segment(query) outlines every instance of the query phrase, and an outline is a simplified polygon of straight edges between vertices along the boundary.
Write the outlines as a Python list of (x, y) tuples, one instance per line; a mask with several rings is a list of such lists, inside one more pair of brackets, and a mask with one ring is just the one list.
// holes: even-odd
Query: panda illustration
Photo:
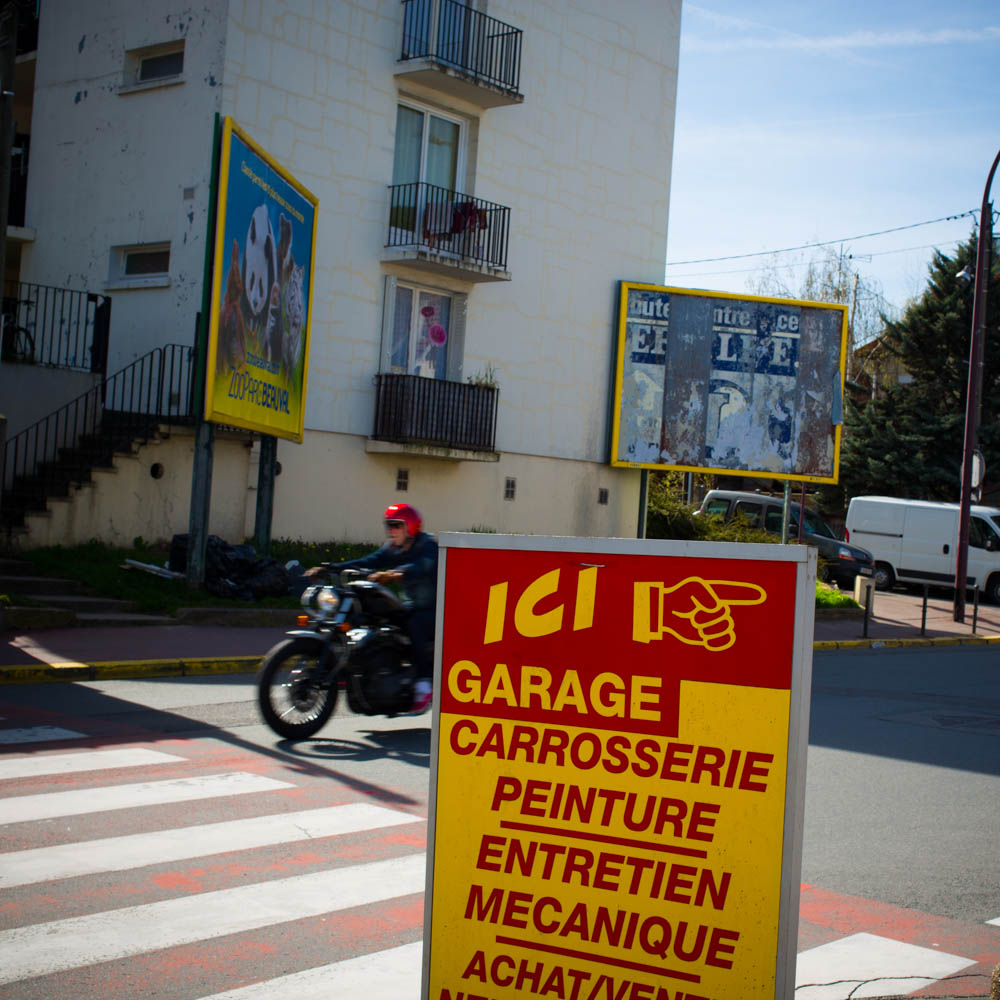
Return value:
[(273, 286), (277, 278), (276, 248), (271, 224), (266, 204), (255, 209), (251, 217), (244, 249), (242, 275), (249, 323), (259, 329), (263, 327)]

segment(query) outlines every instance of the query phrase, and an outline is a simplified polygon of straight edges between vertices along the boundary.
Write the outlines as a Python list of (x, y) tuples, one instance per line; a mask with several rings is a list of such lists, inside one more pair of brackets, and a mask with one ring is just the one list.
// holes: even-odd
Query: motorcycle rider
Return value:
[(422, 714), (430, 709), (432, 702), (433, 648), (436, 610), (438, 547), (434, 538), (424, 531), (421, 515), (412, 505), (405, 504), (391, 504), (385, 509), (384, 522), (388, 537), (387, 543), (365, 557), (338, 563), (325, 563), (307, 570), (305, 575), (314, 576), (326, 571), (339, 571), (349, 568), (374, 571), (367, 578), (376, 583), (401, 582), (409, 608), (407, 630), (413, 645), (416, 676), (411, 714)]

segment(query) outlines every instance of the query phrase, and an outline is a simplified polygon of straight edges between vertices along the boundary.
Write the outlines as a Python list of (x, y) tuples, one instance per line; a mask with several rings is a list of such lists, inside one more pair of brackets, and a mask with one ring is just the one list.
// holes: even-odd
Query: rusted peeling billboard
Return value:
[(683, 289), (623, 282), (620, 290), (618, 344), (611, 464), (626, 467), (710, 472), (816, 482), (837, 482), (838, 473), (844, 361), (846, 348), (847, 306)]

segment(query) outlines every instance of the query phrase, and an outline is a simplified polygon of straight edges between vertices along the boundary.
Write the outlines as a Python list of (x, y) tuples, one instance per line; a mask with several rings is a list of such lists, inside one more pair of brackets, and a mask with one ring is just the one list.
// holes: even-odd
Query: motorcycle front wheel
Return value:
[(277, 734), (289, 739), (301, 739), (310, 737), (320, 730), (334, 712), (337, 696), (336, 682), (330, 684), (325, 670), (321, 671), (320, 664), (325, 648), (323, 641), (307, 638), (297, 638), (282, 641), (265, 656), (258, 674), (258, 704), (265, 722)]

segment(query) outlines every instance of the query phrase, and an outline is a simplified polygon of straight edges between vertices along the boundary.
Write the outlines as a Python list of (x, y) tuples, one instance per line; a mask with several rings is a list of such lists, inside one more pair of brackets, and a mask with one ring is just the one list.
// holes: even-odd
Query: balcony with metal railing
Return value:
[(494, 458), (499, 390), (495, 385), (477, 385), (403, 374), (384, 373), (376, 375), (376, 395), (374, 440), (432, 453), (444, 451), (451, 452), (445, 457), (462, 457), (461, 453), (478, 453), (483, 459)]
[(389, 219), (384, 259), (405, 261), (415, 268), (459, 277), (474, 282), (510, 280), (507, 264), (510, 212), (508, 207), (423, 182), (389, 186)]
[(455, 0), (403, 0), (403, 38), (398, 77), (405, 77), (485, 108), (517, 104), (525, 99), (519, 91), (522, 31)]

